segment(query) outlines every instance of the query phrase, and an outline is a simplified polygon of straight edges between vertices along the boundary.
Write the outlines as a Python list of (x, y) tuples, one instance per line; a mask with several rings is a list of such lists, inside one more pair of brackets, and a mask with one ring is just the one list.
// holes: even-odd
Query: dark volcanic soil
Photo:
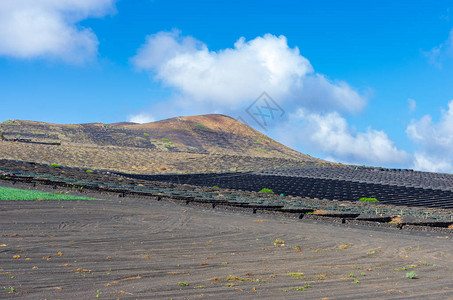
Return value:
[[(318, 223), (312, 220), (284, 219), (274, 216), (208, 209), (146, 199), (112, 198), (98, 201), (0, 201), (0, 298), (33, 299), (147, 299), (195, 299), (199, 298), (224, 299), (250, 298), (327, 299), (396, 299), (400, 298), (431, 299), (453, 299), (453, 246), (450, 237), (437, 233), (426, 233), (362, 227), (330, 223)], [(417, 279), (406, 279), (406, 272), (417, 272)]]

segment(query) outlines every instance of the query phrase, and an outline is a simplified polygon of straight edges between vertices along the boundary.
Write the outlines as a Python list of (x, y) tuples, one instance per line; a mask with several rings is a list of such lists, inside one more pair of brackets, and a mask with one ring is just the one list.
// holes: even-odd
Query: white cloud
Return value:
[(151, 115), (147, 113), (138, 113), (140, 114), (128, 116), (128, 120), (129, 122), (140, 123), (140, 124), (145, 123), (154, 122), (155, 120), (155, 118)]
[(316, 113), (311, 113), (304, 109), (300, 109), (296, 112), (291, 114), (287, 124), (280, 129), (286, 133), (292, 132), (298, 143), (306, 149), (323, 153), (331, 160), (361, 164), (366, 163), (378, 165), (386, 164), (397, 165), (404, 165), (409, 162), (410, 156), (404, 151), (398, 149), (395, 145), (388, 137), (385, 132), (376, 130), (369, 128), (364, 132), (357, 132), (348, 125), (347, 121), (336, 112), (332, 112), (324, 114)]
[(411, 124), (407, 127), (406, 132), (409, 138), (419, 145), (420, 148), (415, 156), (414, 167), (426, 170), (430, 170), (430, 163), (432, 170), (453, 171), (453, 159), (452, 155), (453, 143), (453, 99), (448, 104), (448, 111), (442, 110), (441, 114), (441, 118), (438, 123), (434, 123), (430, 115), (425, 115), (419, 121), (412, 120)]
[(97, 53), (98, 39), (91, 29), (82, 27), (76, 24), (89, 17), (101, 17), (114, 10), (114, 0), (11, 0), (1, 0), (0, 5), (0, 55), (18, 58), (46, 58), (59, 59), (71, 63), (80, 63), (94, 58)]
[(185, 105), (211, 106), (233, 109), (243, 108), (264, 91), (287, 107), (298, 106), (307, 106), (315, 109), (332, 111), (336, 110), (352, 112), (362, 109), (366, 102), (365, 98), (344, 82), (333, 82), (322, 75), (315, 73), (309, 61), (301, 55), (298, 47), (290, 48), (284, 36), (276, 36), (269, 34), (247, 41), (243, 37), (236, 41), (233, 48), (224, 49), (211, 52), (205, 44), (190, 37), (184, 37), (177, 31), (172, 32), (161, 32), (147, 37), (145, 43), (131, 60), (137, 68), (152, 71), (156, 79), (177, 90), (190, 103)]
[(418, 170), (422, 171), (435, 172), (452, 172), (453, 168), (452, 162), (447, 159), (443, 158), (435, 157), (429, 155), (425, 153), (414, 153), (414, 160), (412, 168)]
[(166, 104), (170, 107), (174, 107), (186, 114), (213, 112), (226, 113), (233, 116), (244, 115), (244, 108), (250, 105), (264, 90), (287, 112), (285, 120), (272, 121), (270, 132), (284, 143), (294, 147), (300, 146), (311, 151), (318, 151), (333, 160), (353, 163), (404, 166), (410, 163), (410, 155), (399, 149), (395, 145), (384, 132), (369, 128), (364, 132), (357, 132), (347, 124), (346, 119), (341, 116), (339, 112), (358, 112), (366, 105), (366, 97), (343, 81), (334, 81), (321, 74), (315, 72), (309, 61), (301, 55), (298, 47), (290, 48), (284, 36), (276, 36), (269, 34), (247, 41), (243, 38), (239, 39), (232, 48), (215, 51), (209, 50), (207, 45), (191, 37), (184, 37), (177, 31), (161, 32), (147, 37), (145, 43), (130, 61), (140, 70), (150, 71), (154, 78), (177, 91), (175, 97)]
[(426, 150), (431, 153), (436, 153), (442, 155), (447, 153), (450, 155), (453, 148), (453, 99), (448, 104), (448, 110), (446, 111), (442, 110), (440, 121), (437, 124), (433, 122), (430, 115), (425, 115), (419, 121), (413, 120), (406, 130), (407, 135), (415, 142), (422, 146)]
[(430, 63), (438, 67), (442, 67), (443, 63), (444, 62), (446, 58), (451, 58), (453, 55), (453, 28), (450, 32), (447, 40), (438, 46), (435, 47), (429, 51), (425, 53), (425, 54), (428, 59)]
[(409, 98), (408, 101), (408, 109), (410, 114), (414, 113), (416, 109), (416, 100)]

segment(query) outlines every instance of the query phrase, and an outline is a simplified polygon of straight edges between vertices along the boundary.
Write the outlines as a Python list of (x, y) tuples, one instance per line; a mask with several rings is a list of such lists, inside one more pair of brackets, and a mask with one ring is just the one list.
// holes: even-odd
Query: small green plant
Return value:
[(90, 174), (95, 172), (89, 169), (88, 170), (87, 168), (86, 173), (90, 173)]
[(350, 274), (349, 275), (350, 278), (354, 278), (356, 276), (352, 273)]
[(96, 298), (99, 298), (100, 296), (100, 292), (101, 291), (97, 290)]
[(412, 279), (416, 279), (417, 278), (417, 274), (414, 272), (410, 272), (406, 273), (406, 278)]
[(61, 166), (57, 164), (50, 164), (50, 167), (53, 168), (60, 168)]
[(304, 291), (309, 288), (310, 288), (310, 287), (309, 283), (307, 283), (302, 287), (296, 287), (295, 290), (298, 291)]
[(142, 134), (145, 136), (149, 136), (149, 134), (147, 133)]
[(274, 242), (274, 245), (277, 246), (284, 246), (285, 244), (285, 240), (284, 242), (281, 238), (277, 238)]
[(366, 276), (366, 274), (362, 272), (361, 275), (362, 276)]
[(206, 286), (200, 285), (195, 287), (199, 289), (206, 288)]
[(178, 285), (181, 286), (189, 286), (189, 283), (183, 282), (178, 282)]
[(263, 149), (256, 149), (261, 152), (266, 153), (267, 151)]
[(218, 189), (220, 187), (216, 186), (211, 187), (214, 189)]
[(357, 279), (353, 281), (354, 284), (358, 284), (359, 283), (359, 279), (358, 281)]
[(375, 198), (367, 198), (363, 197), (361, 198), (357, 201), (366, 202), (379, 202), (379, 200)]
[(168, 142), (169, 140), (170, 139), (164, 138), (162, 138), (162, 141)]
[(266, 188), (261, 189), (259, 192), (262, 193), (272, 193), (273, 195), (274, 191), (272, 189)]

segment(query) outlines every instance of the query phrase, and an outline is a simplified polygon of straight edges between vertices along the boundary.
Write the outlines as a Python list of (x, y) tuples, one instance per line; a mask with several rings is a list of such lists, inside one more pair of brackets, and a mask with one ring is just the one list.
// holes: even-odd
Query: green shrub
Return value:
[(262, 189), (258, 192), (263, 193), (272, 193), (273, 195), (274, 191), (272, 189), (264, 188)]
[(51, 164), (50, 167), (53, 168), (60, 168), (61, 166), (57, 164)]
[(375, 198), (368, 198), (362, 197), (364, 198), (361, 198), (357, 201), (366, 202), (379, 202), (379, 200)]

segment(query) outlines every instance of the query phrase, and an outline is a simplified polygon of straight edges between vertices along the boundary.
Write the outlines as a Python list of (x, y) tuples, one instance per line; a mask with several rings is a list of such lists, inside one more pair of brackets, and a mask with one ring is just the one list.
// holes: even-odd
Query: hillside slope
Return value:
[(0, 123), (0, 132), (4, 139), (0, 148), (0, 158), (28, 161), (50, 164), (58, 164), (83, 168), (104, 169), (139, 173), (198, 172), (244, 170), (312, 163), (322, 163), (322, 161), (300, 153), (277, 142), (248, 126), (234, 119), (223, 115), (211, 114), (197, 116), (179, 117), (143, 124), (126, 122), (109, 124), (98, 123), (80, 124), (56, 124), (30, 121), (10, 120)]

